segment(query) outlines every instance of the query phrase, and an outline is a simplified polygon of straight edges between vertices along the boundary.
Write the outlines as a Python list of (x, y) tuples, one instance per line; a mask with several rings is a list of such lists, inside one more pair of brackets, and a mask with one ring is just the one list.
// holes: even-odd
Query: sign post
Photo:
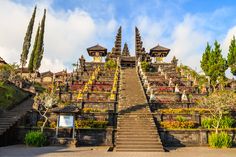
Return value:
[(73, 128), (72, 136), (73, 140), (75, 136), (75, 124), (74, 115), (63, 114), (59, 114), (57, 122), (56, 135), (57, 138), (58, 136), (58, 128)]

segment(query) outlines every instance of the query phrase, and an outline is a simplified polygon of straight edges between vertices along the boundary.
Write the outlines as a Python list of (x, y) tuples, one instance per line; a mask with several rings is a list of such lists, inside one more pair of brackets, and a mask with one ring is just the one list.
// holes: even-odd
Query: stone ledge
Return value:
[(74, 138), (59, 138), (53, 137), (51, 138), (50, 139), (50, 144), (53, 145), (64, 145), (70, 147), (76, 147), (77, 145), (77, 139), (76, 138), (72, 139)]

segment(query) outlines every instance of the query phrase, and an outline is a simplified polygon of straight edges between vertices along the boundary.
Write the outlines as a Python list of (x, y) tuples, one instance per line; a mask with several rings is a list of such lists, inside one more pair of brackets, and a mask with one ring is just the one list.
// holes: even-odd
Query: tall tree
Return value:
[(39, 23), (37, 31), (35, 38), (33, 49), (31, 54), (28, 66), (29, 71), (32, 72), (33, 72), (35, 68), (34, 67), (34, 59), (36, 51), (38, 41), (39, 37), (40, 29), (40, 23)]
[(37, 40), (36, 49), (34, 56), (33, 66), (36, 73), (36, 69), (37, 70), (40, 68), (43, 55), (44, 49), (44, 35), (45, 25), (46, 13), (46, 9), (44, 9), (44, 15), (41, 22), (40, 32)]
[(209, 74), (209, 61), (211, 53), (211, 47), (208, 42), (205, 50), (205, 51), (202, 56), (201, 65), (201, 67), (204, 72), (208, 77)]
[(216, 83), (218, 78), (219, 80), (220, 76), (221, 78), (225, 78), (225, 71), (226, 71), (228, 67), (227, 68), (227, 63), (226, 59), (224, 59), (222, 55), (222, 51), (220, 47), (220, 45), (216, 40), (214, 44), (214, 49), (212, 49), (209, 61), (209, 73), (208, 73), (210, 77), (211, 81), (211, 84), (214, 86)]
[(36, 14), (36, 10), (37, 8), (35, 5), (34, 11), (32, 15), (31, 19), (28, 26), (26, 34), (24, 38), (23, 47), (20, 61), (21, 63), (21, 74), (22, 76), (23, 67), (26, 65), (29, 51), (31, 44), (31, 38), (33, 30), (34, 23)]
[(234, 35), (233, 38), (231, 41), (231, 43), (229, 47), (229, 52), (227, 57), (228, 65), (230, 68), (231, 72), (235, 77), (236, 75), (236, 40)]

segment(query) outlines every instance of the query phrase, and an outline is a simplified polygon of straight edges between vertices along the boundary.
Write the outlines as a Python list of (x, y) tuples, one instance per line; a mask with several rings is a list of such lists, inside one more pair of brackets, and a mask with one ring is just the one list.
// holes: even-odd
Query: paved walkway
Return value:
[(134, 153), (128, 152), (107, 152), (107, 147), (81, 147), (77, 148), (55, 147), (57, 146), (42, 147), (36, 148), (38, 147), (27, 147), (23, 145), (13, 145), (15, 146), (0, 147), (0, 157), (68, 157), (72, 156), (85, 157), (191, 157), (235, 157), (236, 155), (236, 148), (226, 149), (212, 149), (205, 147), (186, 147), (175, 149), (171, 149), (170, 152), (138, 152)]

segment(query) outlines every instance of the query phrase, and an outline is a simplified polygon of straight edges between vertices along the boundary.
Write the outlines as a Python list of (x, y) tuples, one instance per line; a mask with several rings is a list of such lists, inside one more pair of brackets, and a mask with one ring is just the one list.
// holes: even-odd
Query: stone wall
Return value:
[[(189, 130), (168, 130), (162, 129), (164, 130), (159, 130), (160, 137), (162, 141), (164, 146), (178, 147), (183, 146), (207, 146), (208, 144), (208, 138), (211, 133), (215, 131), (213, 130), (201, 130), (197, 129)], [(236, 130), (225, 130), (232, 138), (234, 142), (235, 143), (236, 143), (236, 139), (235, 134), (236, 136)]]
[[(113, 146), (113, 140), (115, 136), (115, 133), (116, 131), (112, 129), (114, 128), (109, 127), (105, 129), (76, 129), (75, 136), (76, 134), (77, 144), (79, 146)], [(17, 127), (15, 130), (15, 141), (11, 142), (14, 144), (20, 144), (24, 143), (24, 138), (26, 133), (32, 130), (39, 130), (39, 128), (33, 128), (27, 127), (29, 128), (23, 127)], [(62, 135), (63, 133), (64, 138), (67, 138), (72, 137), (72, 129), (60, 129), (59, 131), (59, 135)], [(52, 138), (55, 137), (56, 131), (55, 129), (50, 128), (46, 128), (45, 127), (44, 132), (48, 138)]]

